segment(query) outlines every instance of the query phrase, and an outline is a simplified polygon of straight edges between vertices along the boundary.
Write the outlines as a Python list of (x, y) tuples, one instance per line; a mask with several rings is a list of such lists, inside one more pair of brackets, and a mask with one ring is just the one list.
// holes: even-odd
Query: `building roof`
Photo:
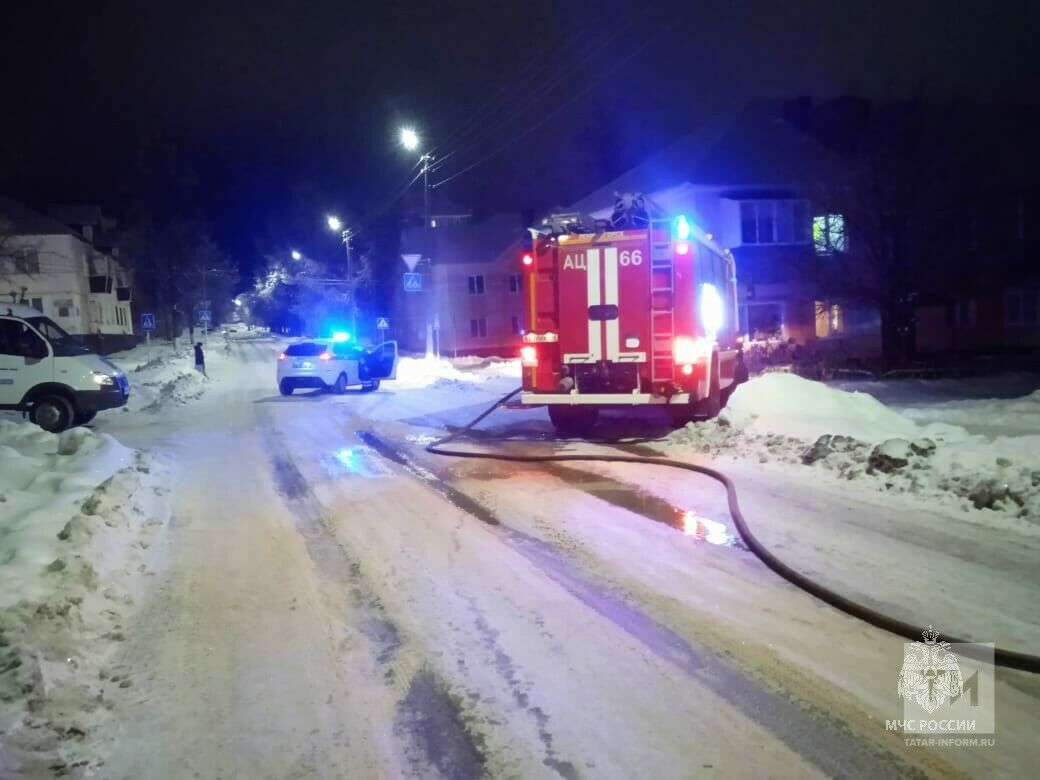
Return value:
[(50, 216), (67, 225), (75, 227), (91, 226), (100, 229), (112, 228), (114, 222), (105, 218), (100, 206), (88, 204), (82, 205), (68, 205), (61, 204), (48, 207), (47, 211)]
[(29, 235), (33, 236), (52, 235), (72, 235), (82, 240), (82, 236), (68, 226), (57, 220), (33, 210), (10, 198), (0, 195), (0, 234), (9, 235)]
[(840, 162), (837, 156), (783, 117), (783, 103), (779, 101), (755, 101), (734, 114), (722, 114), (706, 122), (699, 128), (568, 207), (567, 211), (592, 212), (613, 204), (615, 193), (660, 192), (683, 186), (739, 190), (792, 188), (817, 176), (832, 175)]

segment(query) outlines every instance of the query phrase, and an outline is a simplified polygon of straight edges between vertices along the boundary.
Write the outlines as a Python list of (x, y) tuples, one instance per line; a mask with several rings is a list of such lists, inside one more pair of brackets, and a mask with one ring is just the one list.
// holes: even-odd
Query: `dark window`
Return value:
[(1016, 325), (1022, 323), (1022, 302), (1020, 293), (1016, 292), (1009, 292), (1006, 297), (1006, 323)]
[(742, 244), (754, 244), (758, 243), (757, 223), (757, 211), (755, 202), (743, 202), (740, 204)]
[(511, 319), (511, 332), (515, 335), (521, 335), (521, 322), (519, 316), (512, 316)]
[(761, 202), (757, 204), (758, 206), (758, 229), (759, 243), (763, 244), (772, 243), (778, 243), (779, 241), (774, 232), (774, 202)]
[(516, 293), (522, 290), (522, 274), (511, 274), (509, 278), (509, 291), (512, 293)]
[(487, 335), (487, 323), (486, 318), (470, 319), (470, 334), (472, 338), (485, 338)]
[(17, 273), (26, 274), (36, 274), (40, 273), (39, 255), (37, 251), (33, 250), (20, 250), (15, 257), (15, 269)]
[(1023, 294), (1022, 309), (1022, 322), (1029, 325), (1037, 324), (1037, 291), (1028, 291)]
[(94, 275), (89, 277), (89, 285), (91, 293), (110, 293), (112, 290), (112, 281), (111, 277), (100, 275)]
[(741, 239), (743, 244), (789, 244), (806, 243), (809, 239), (808, 202), (802, 199), (783, 199), (777, 200), (744, 201), (740, 203)]
[(42, 298), (31, 298), (31, 306), (41, 313), (43, 312), (43, 302)]
[(325, 351), (326, 347), (321, 344), (310, 342), (303, 342), (290, 345), (285, 351), (286, 356), (301, 357), (316, 357)]
[(470, 294), (483, 294), (485, 290), (484, 279), (484, 275), (472, 275), (468, 277), (468, 288)]

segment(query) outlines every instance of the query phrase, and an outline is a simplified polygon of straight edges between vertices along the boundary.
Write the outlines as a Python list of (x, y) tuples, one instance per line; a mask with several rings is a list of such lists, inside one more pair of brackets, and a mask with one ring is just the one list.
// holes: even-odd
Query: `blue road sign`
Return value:
[(376, 325), (377, 329), (385, 330), (389, 328), (389, 321), (388, 317), (376, 317)]
[(208, 310), (198, 310), (198, 320), (200, 323), (209, 324), (211, 321), (211, 312)]
[(140, 326), (143, 331), (151, 331), (155, 329), (155, 321), (153, 313), (141, 313)]
[(419, 273), (403, 273), (403, 280), (404, 290), (408, 292), (418, 292), (422, 290), (422, 275)]

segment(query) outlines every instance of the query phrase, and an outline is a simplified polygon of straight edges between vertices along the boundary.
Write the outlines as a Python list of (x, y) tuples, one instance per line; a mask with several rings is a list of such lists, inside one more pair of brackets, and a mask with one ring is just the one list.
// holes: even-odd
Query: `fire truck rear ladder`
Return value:
[[(672, 382), (675, 376), (673, 345), (674, 341), (674, 271), (669, 220), (652, 220), (650, 225), (651, 305), (651, 376), (655, 388), (659, 383)], [(664, 309), (657, 309), (658, 301), (666, 304)]]

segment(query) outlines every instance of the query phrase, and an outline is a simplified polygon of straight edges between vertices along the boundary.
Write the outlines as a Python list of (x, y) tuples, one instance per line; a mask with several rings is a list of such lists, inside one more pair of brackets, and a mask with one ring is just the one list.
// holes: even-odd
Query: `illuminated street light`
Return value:
[(330, 230), (338, 232), (342, 230), (342, 224), (338, 217), (330, 214), (327, 218), (327, 223)]
[(296, 261), (302, 260), (302, 255), (299, 251), (295, 249), (291, 251), (291, 258)]
[(420, 140), (416, 131), (409, 127), (400, 129), (400, 140), (403, 147), (409, 151), (414, 151), (418, 148)]

